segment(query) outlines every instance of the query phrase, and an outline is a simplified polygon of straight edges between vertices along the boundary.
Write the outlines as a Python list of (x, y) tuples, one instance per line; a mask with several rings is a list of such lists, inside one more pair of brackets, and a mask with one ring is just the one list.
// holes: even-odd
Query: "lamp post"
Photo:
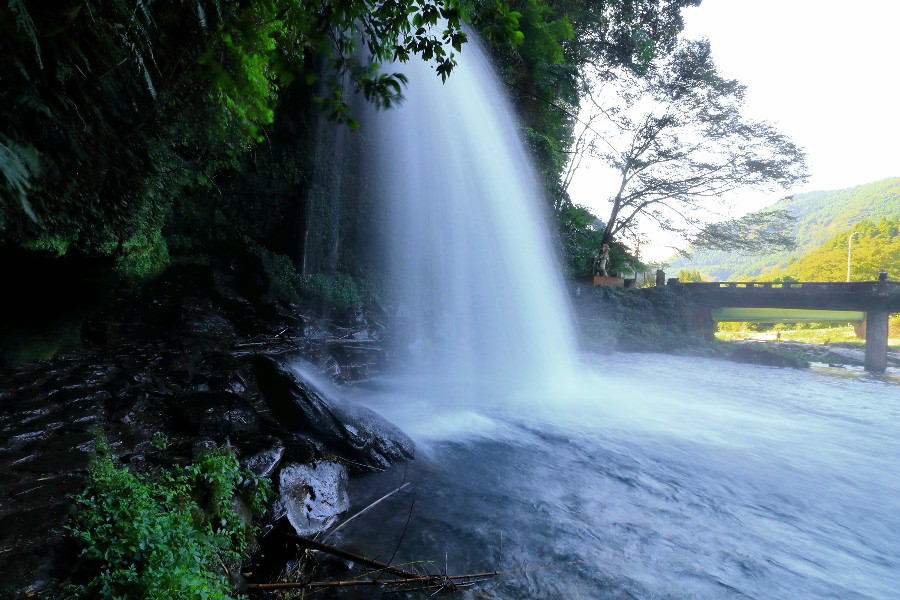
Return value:
[(852, 243), (853, 235), (857, 235), (861, 232), (852, 232), (848, 237), (848, 244), (847, 267), (847, 271), (846, 282), (850, 282), (851, 272), (851, 261)]

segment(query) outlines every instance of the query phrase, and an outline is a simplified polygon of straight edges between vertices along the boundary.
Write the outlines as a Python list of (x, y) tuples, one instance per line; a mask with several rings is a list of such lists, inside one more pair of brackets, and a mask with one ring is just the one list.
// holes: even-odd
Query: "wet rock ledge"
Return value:
[(356, 312), (315, 318), (301, 307), (265, 302), (258, 290), (242, 290), (239, 264), (175, 268), (138, 293), (125, 293), (82, 328), (84, 347), (45, 361), (0, 367), (0, 598), (52, 596), (69, 574), (77, 552), (63, 530), (75, 497), (84, 487), (97, 434), (104, 435), (121, 461), (137, 472), (189, 462), (206, 449), (231, 446), (244, 466), (272, 479), (277, 495), (263, 528), (290, 527), (302, 535), (321, 529), (348, 506), (347, 477), (412, 458), (414, 444), (398, 429), (364, 407), (349, 405), (315, 385), (306, 374), (318, 370), (337, 381), (351, 382), (371, 376), (382, 369), (381, 330)]

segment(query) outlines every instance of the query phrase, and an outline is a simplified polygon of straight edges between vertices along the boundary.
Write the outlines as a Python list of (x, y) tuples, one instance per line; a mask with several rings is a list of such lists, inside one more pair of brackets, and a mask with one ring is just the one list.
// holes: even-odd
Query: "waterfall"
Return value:
[(367, 112), (363, 124), (372, 140), (367, 150), (369, 187), (385, 209), (385, 244), (392, 302), (398, 318), (397, 349), (411, 368), (434, 382), (500, 392), (549, 389), (570, 378), (576, 354), (571, 315), (550, 234), (549, 209), (513, 116), (513, 111), (484, 51), (474, 40), (465, 46), (458, 64), (445, 84), (427, 64), (416, 60), (397, 66), (409, 79), (405, 102), (397, 109)]

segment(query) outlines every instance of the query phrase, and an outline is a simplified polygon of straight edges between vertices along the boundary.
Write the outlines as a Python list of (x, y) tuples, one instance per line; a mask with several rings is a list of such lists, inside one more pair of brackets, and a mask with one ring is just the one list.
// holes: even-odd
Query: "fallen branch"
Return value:
[(390, 586), (431, 583), (431, 587), (445, 586), (449, 583), (465, 586), (485, 581), (499, 574), (498, 571), (472, 574), (444, 576), (419, 576), (388, 580), (354, 580), (299, 582), (282, 582), (258, 584), (247, 584), (246, 589), (266, 590), (296, 588), (304, 588), (309, 589), (335, 587), (368, 586)]
[(383, 501), (410, 485), (411, 482), (406, 482), (368, 505), (344, 521), (333, 529), (326, 533), (322, 539), (323, 543), (329, 537), (341, 529), (356, 518), (362, 515)]
[[(416, 589), (451, 588), (468, 587), (506, 574), (530, 572), (541, 569), (560, 566), (560, 564), (548, 564), (532, 567), (458, 575), (417, 575), (389, 580), (373, 580), (367, 579), (332, 581), (286, 582), (251, 584), (246, 585), (246, 590), (305, 589), (316, 589), (340, 587), (373, 586), (393, 587), (419, 584), (422, 586)], [(384, 570), (393, 574), (401, 570), (383, 565), (392, 571)], [(570, 561), (562, 564), (576, 564), (582, 561)], [(366, 560), (371, 563), (380, 564), (375, 561)], [(353, 555), (339, 550), (342, 554)]]
[(323, 552), (388, 573), (404, 578), (420, 578), (417, 574), (392, 567), (385, 563), (326, 544), (304, 537), (291, 534), (284, 534), (289, 537), (298, 541), (299, 544), (308, 548)]

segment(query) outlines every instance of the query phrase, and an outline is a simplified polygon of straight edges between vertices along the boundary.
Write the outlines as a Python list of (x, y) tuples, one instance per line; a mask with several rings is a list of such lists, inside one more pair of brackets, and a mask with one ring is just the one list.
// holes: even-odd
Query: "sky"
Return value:
[[(893, 0), (860, 0), (839, 2), (830, 0), (704, 0), (700, 7), (684, 9), (686, 38), (709, 38), (716, 63), (722, 75), (740, 80), (748, 87), (746, 115), (771, 122), (807, 152), (810, 181), (782, 193), (739, 192), (730, 197), (735, 216), (761, 208), (791, 193), (849, 187), (900, 174), (900, 2)], [(592, 209), (602, 219), (607, 211), (603, 197), (609, 195), (609, 173), (598, 163), (583, 166), (576, 175), (570, 190), (573, 200)], [(641, 252), (648, 260), (660, 260), (671, 255), (678, 239), (649, 229), (650, 245)]]

